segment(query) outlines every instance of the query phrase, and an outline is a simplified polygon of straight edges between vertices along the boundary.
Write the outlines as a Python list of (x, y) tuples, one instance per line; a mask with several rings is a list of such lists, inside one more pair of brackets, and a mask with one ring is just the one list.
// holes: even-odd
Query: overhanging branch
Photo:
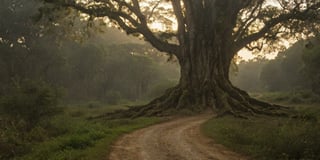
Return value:
[[(262, 9), (263, 4), (263, 0), (254, 5), (253, 8), (249, 14), (243, 22), (240, 22), (238, 29), (238, 30), (233, 36), (235, 40), (237, 40), (242, 37), (251, 25), (253, 23), (258, 19)], [(244, 13), (247, 10), (243, 10)]]
[(269, 33), (271, 29), (279, 24), (287, 22), (291, 20), (299, 20), (303, 21), (317, 18), (317, 17), (314, 12), (318, 12), (316, 11), (319, 10), (320, 6), (320, 3), (316, 3), (305, 10), (303, 11), (299, 11), (295, 10), (289, 13), (283, 14), (278, 16), (278, 17), (271, 19), (267, 22), (266, 22), (264, 26), (261, 30), (257, 32), (240, 39), (235, 42), (236, 46), (236, 51), (237, 51), (243, 48), (253, 41), (256, 41), (260, 39), (261, 38), (268, 36)]
[(46, 2), (67, 8), (72, 8), (83, 13), (96, 17), (107, 17), (111, 20), (115, 21), (127, 34), (133, 34), (137, 33), (141, 34), (145, 37), (146, 41), (150, 42), (155, 48), (162, 52), (164, 52), (178, 56), (179, 53), (177, 52), (178, 48), (177, 44), (172, 44), (162, 40), (155, 36), (155, 34), (150, 30), (146, 21), (146, 17), (143, 14), (140, 9), (139, 2), (138, 0), (132, 0), (132, 4), (122, 0), (112, 0), (120, 6), (125, 6), (130, 13), (123, 12), (120, 8), (115, 7), (114, 4), (109, 1), (95, 0), (95, 2), (100, 2), (104, 4), (99, 4), (87, 6), (82, 4), (82, 5), (73, 1), (63, 2), (59, 2), (51, 0), (45, 0)]
[(179, 0), (172, 0), (172, 4), (173, 8), (178, 24), (178, 39), (180, 44), (184, 44), (185, 42), (184, 43), (186, 36), (185, 38), (186, 34), (185, 23), (185, 18), (183, 14), (182, 6), (181, 5), (181, 1)]

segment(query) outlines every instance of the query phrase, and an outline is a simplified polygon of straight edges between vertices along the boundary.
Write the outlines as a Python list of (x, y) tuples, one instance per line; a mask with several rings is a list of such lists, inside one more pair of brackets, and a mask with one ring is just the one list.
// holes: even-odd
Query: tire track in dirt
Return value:
[(233, 152), (225, 148), (224, 146), (217, 144), (211, 139), (204, 136), (200, 133), (200, 125), (212, 117), (212, 115), (200, 115), (200, 116), (181, 118), (167, 122), (151, 126), (126, 135), (121, 138), (113, 145), (112, 150), (109, 156), (109, 160), (243, 160), (249, 158)]

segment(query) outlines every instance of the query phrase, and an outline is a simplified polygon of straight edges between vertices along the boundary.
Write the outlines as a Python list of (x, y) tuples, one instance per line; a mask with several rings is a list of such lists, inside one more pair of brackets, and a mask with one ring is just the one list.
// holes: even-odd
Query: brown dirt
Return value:
[(201, 124), (213, 116), (207, 115), (202, 115), (193, 117), (181, 118), (164, 123), (159, 124), (135, 131), (135, 132), (128, 134), (119, 139), (114, 145), (112, 151), (109, 156), (109, 160), (243, 160), (249, 158), (233, 152), (227, 149), (223, 146), (215, 143), (212, 139), (207, 138), (200, 133), (200, 124)]

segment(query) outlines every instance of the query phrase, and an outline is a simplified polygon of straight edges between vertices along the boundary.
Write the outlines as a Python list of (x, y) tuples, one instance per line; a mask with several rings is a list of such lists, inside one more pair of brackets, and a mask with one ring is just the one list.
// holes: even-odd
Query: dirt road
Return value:
[(247, 159), (247, 158), (231, 151), (220, 145), (215, 143), (210, 139), (200, 134), (200, 125), (211, 117), (208, 115), (202, 115), (200, 116), (183, 118), (145, 128), (126, 135), (119, 139), (115, 144), (109, 157), (109, 160), (238, 160)]

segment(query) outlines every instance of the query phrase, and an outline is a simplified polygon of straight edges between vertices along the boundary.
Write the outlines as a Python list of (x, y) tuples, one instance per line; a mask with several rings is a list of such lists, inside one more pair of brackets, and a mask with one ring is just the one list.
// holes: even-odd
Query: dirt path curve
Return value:
[(201, 135), (200, 132), (200, 125), (213, 116), (205, 115), (183, 118), (159, 124), (142, 129), (126, 135), (119, 139), (114, 145), (112, 151), (109, 156), (109, 160), (238, 160), (247, 159), (247, 158), (236, 153), (230, 151), (221, 145), (215, 143), (210, 139)]

